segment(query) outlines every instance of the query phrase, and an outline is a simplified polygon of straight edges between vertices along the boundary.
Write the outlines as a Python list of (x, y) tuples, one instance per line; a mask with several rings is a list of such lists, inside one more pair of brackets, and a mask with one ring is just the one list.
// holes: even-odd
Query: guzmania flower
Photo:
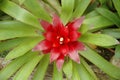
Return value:
[(76, 40), (78, 40), (78, 39), (81, 35), (81, 33), (77, 31), (80, 27), (84, 19), (84, 17), (79, 18), (73, 21), (68, 23), (68, 24), (64, 26), (61, 21), (57, 15), (54, 15), (53, 18), (53, 22), (51, 25), (49, 22), (45, 21), (44, 20), (40, 21), (40, 23), (44, 29), (46, 31), (43, 34), (43, 35), (45, 38), (45, 39), (39, 42), (33, 49), (33, 51), (41, 51), (45, 54), (49, 53), (50, 55), (50, 62), (56, 61), (56, 63), (58, 70), (61, 70), (62, 67), (64, 62), (64, 58), (68, 56), (69, 57), (74, 61), (78, 63), (80, 63), (80, 59), (79, 57), (78, 50), (85, 50), (85, 47), (83, 43)]

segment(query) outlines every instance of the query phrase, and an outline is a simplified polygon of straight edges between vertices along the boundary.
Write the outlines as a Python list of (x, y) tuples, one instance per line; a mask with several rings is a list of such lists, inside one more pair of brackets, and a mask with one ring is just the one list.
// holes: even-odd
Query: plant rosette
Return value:
[[(90, 67), (87, 62), (86, 59), (98, 67), (103, 71), (108, 74), (111, 78), (120, 80), (120, 68), (117, 67), (113, 65), (98, 54), (93, 46), (99, 46), (105, 48), (113, 47), (114, 46), (120, 43), (119, 42), (116, 38), (115, 38), (109, 35), (105, 34), (98, 33), (101, 29), (110, 27), (110, 26), (115, 24), (115, 25), (119, 26), (119, 19), (115, 16), (118, 16), (107, 9), (101, 7), (101, 8), (97, 8), (97, 6), (95, 2), (95, 1), (87, 0), (52, 0), (54, 1), (46, 0), (13, 0), (11, 1), (7, 0), (1, 1), (0, 6), (1, 13), (2, 12), (9, 14), (5, 16), (10, 17), (10, 18), (6, 20), (0, 21), (0, 52), (9, 51), (5, 58), (7, 60), (11, 60), (11, 62), (4, 68), (0, 71), (0, 80), (7, 80), (12, 76), (13, 76), (12, 80), (28, 80), (29, 77), (34, 70), (34, 73), (32, 77), (33, 80), (43, 80), (49, 64), (53, 64), (53, 77), (52, 75), (53, 80), (63, 80), (63, 73), (68, 80), (70, 79), (75, 80), (98, 80), (98, 79), (95, 74)], [(110, 18), (112, 17), (107, 17), (107, 16), (111, 16), (112, 14), (113, 19)], [(109, 15), (106, 15), (106, 13), (109, 13)], [(94, 2), (94, 6), (92, 6), (93, 4)], [(98, 9), (94, 10), (96, 8)]]

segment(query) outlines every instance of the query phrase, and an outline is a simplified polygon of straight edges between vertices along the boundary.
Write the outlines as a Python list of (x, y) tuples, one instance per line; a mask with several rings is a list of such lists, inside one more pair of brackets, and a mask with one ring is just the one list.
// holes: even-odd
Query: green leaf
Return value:
[(89, 31), (90, 26), (89, 26), (86, 24), (82, 24), (79, 30), (79, 32), (81, 32), (83, 34)]
[(95, 17), (100, 15), (97, 11), (93, 10), (95, 11), (91, 11), (90, 13), (86, 14), (85, 18), (88, 18), (86, 19), (90, 18)]
[(81, 57), (80, 60), (81, 58), (81, 62), (86, 69), (87, 70), (94, 80), (98, 80), (98, 78), (97, 77), (93, 71), (84, 59)]
[(79, 75), (76, 63), (73, 62), (73, 66), (72, 71), (73, 69), (72, 74), (72, 80), (81, 80), (80, 75)]
[(85, 13), (84, 11), (85, 17), (89, 12), (96, 11), (94, 10), (97, 6), (98, 7), (99, 2), (97, 0), (95, 1), (92, 0), (90, 3), (91, 4), (87, 6), (89, 7), (85, 10)]
[(75, 10), (79, 4), (81, 0), (75, 0), (74, 7)]
[(50, 22), (51, 20), (51, 18), (49, 14), (45, 11), (41, 5), (40, 5), (38, 0), (26, 0), (24, 4), (27, 9), (34, 14), (34, 16), (38, 17), (39, 19), (43, 19)]
[(4, 2), (8, 0), (0, 0), (0, 8)]
[(69, 61), (65, 63), (63, 67), (63, 71), (68, 79), (68, 80), (71, 79), (72, 75), (72, 61), (70, 59)]
[(0, 80), (8, 80), (8, 78), (12, 75), (24, 64), (28, 61), (32, 59), (37, 53), (35, 52), (28, 52), (28, 53), (14, 60), (4, 68), (0, 71)]
[(102, 70), (110, 76), (115, 78), (116, 79), (120, 79), (120, 68), (117, 67), (108, 62), (103, 58), (99, 55), (93, 50), (87, 46), (86, 45), (86, 50), (84, 51), (80, 51), (80, 55), (84, 57), (90, 61)]
[(88, 25), (90, 27), (89, 30), (94, 31), (99, 30), (99, 29), (108, 27), (114, 24), (114, 23), (110, 21), (102, 16), (98, 15), (98, 16), (91, 17), (84, 20), (83, 24)]
[(102, 4), (106, 3), (107, 0), (100, 0), (98, 1)]
[[(27, 29), (32, 30), (30, 29), (34, 30), (38, 30), (39, 29), (30, 25), (28, 25), (24, 23), (17, 21), (13, 20), (11, 21), (0, 21), (0, 29), (13, 29), (20, 30), (18, 29), (23, 30), (29, 30)], [(14, 25), (14, 26), (13, 27), (13, 25)]]
[(6, 59), (14, 59), (15, 58), (23, 55), (30, 50), (37, 44), (38, 44), (39, 41), (41, 41), (41, 38), (29, 38), (28, 40), (22, 43), (11, 51), (10, 51), (6, 57)]
[(39, 36), (38, 32), (37, 34), (38, 28), (33, 27), (29, 25), (27, 25), (23, 23), (16, 21), (0, 21), (0, 40), (11, 39), (9, 38), (23, 37), (29, 37), (33, 36), (31, 37), (35, 36)]
[(115, 53), (114, 57), (116, 58), (120, 58), (120, 45), (117, 45), (115, 49)]
[(85, 33), (85, 34), (81, 36), (79, 40), (86, 43), (94, 44), (100, 46), (110, 46), (115, 45), (119, 43), (116, 39), (110, 36), (103, 34), (95, 34), (89, 33)]
[(70, 19), (72, 15), (74, 7), (74, 1), (76, 0), (70, 0), (72, 1), (66, 0), (61, 0), (62, 2), (62, 7), (61, 18), (65, 26), (67, 22), (69, 22)]
[(19, 30), (15, 30), (9, 29), (10, 30), (0, 29), (0, 40), (4, 40), (18, 37), (34, 37), (39, 36), (35, 31), (27, 30), (21, 30), (17, 31)]
[(120, 20), (118, 16), (110, 11), (104, 8), (97, 8), (96, 11), (109, 20), (115, 24), (119, 27), (120, 27)]
[(45, 73), (47, 69), (49, 62), (49, 56), (47, 55), (45, 55), (40, 62), (37, 68), (36, 67), (36, 72), (34, 73), (33, 80), (43, 80), (44, 78)]
[(120, 17), (120, 0), (112, 0), (117, 11)]
[(33, 59), (32, 59), (27, 63), (23, 66), (21, 68), (15, 75), (13, 79), (14, 80), (28, 80), (28, 78), (34, 69), (41, 59), (42, 59), (43, 55), (39, 55), (39, 54), (35, 56), (34, 55)]
[(100, 31), (104, 34), (106, 34), (112, 36), (118, 39), (120, 38), (120, 29), (105, 29)]
[(37, 17), (34, 16), (23, 8), (22, 8), (16, 4), (10, 1), (5, 1), (0, 8), (1, 10), (9, 15), (22, 22), (33, 26), (38, 28), (41, 29), (40, 26), (39, 22)]
[(63, 80), (62, 71), (63, 70), (59, 71), (58, 70), (56, 64), (57, 63), (54, 63), (54, 67), (53, 74), (53, 80)]
[(60, 4), (58, 0), (43, 0), (51, 6), (51, 8), (55, 9), (55, 11), (59, 14), (61, 14), (61, 8)]
[(27, 39), (25, 38), (14, 38), (16, 39), (7, 40), (3, 42), (0, 42), (0, 52), (11, 49), (15, 47), (21, 43), (25, 40)]
[[(77, 72), (75, 73), (79, 73), (78, 74), (77, 78), (79, 78), (80, 76), (80, 80), (90, 80), (94, 80), (92, 77), (83, 65), (84, 64), (80, 64), (74, 63), (75, 67), (74, 65), (74, 70), (76, 67)], [(77, 76), (74, 74), (74, 73), (73, 71), (73, 75)], [(73, 79), (75, 80), (79, 80), (79, 79)], [(72, 77), (74, 78), (74, 76)]]
[(81, 0), (79, 4), (76, 8), (73, 14), (73, 18), (77, 18), (75, 17), (79, 18), (81, 15), (82, 17), (82, 15), (85, 11), (91, 1), (92, 0)]
[(19, 3), (22, 4), (26, 1), (24, 0), (19, 0)]
[[(51, 15), (52, 17), (52, 15), (57, 13), (55, 9), (53, 9), (53, 8), (50, 4), (45, 1), (47, 0), (41, 0), (39, 4), (43, 7), (44, 7), (44, 8), (47, 12), (47, 14), (48, 12), (50, 16)], [(52, 0), (52, 2), (53, 2), (53, 1)]]

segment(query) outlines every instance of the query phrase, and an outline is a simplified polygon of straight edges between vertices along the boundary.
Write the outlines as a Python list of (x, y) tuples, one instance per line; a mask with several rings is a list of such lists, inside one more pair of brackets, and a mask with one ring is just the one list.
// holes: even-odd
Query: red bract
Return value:
[(50, 53), (50, 62), (56, 61), (57, 67), (59, 71), (61, 69), (64, 62), (64, 58), (67, 56), (68, 56), (73, 60), (78, 63), (80, 63), (80, 59), (78, 54), (78, 50), (84, 50), (85, 48), (83, 44), (83, 43), (77, 41), (77, 40), (81, 35), (81, 33), (77, 31), (80, 27), (84, 19), (84, 17), (79, 18), (75, 20), (74, 21), (69, 23), (65, 26), (64, 26), (58, 16), (54, 15), (53, 18), (53, 23), (51, 24), (43, 20), (40, 22), (45, 31), (43, 35), (44, 35), (45, 39), (38, 44), (38, 45), (34, 47), (33, 51), (43, 51), (44, 54), (49, 53)]

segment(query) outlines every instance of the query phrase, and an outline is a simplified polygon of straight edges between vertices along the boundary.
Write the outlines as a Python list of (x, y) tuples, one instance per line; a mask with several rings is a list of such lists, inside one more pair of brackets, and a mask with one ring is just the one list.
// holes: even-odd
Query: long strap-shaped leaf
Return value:
[[(96, 80), (93, 78), (93, 76), (90, 75), (89, 72), (86, 69), (81, 62), (81, 64), (78, 64), (74, 62), (72, 63), (74, 64), (74, 69), (76, 69), (76, 72), (75, 73), (78, 73), (78, 78), (80, 77), (80, 80)], [(74, 79), (74, 80), (79, 80), (79, 79)], [(75, 74), (72, 74), (76, 76)], [(74, 76), (73, 77), (74, 78)], [(73, 72), (74, 73), (74, 72)]]
[(72, 80), (82, 80), (80, 74), (79, 76), (79, 72), (77, 68), (78, 67), (80, 67), (75, 64), (77, 63), (72, 62), (73, 67), (72, 70)]
[(23, 4), (25, 0), (19, 0), (19, 3), (22, 4)]
[(37, 53), (35, 52), (28, 52), (28, 53), (14, 60), (4, 68), (0, 71), (0, 80), (8, 80), (8, 78), (14, 74), (20, 67), (28, 61), (32, 59)]
[[(84, 12), (88, 6), (91, 0), (81, 0), (75, 10), (73, 14), (73, 18), (76, 17), (74, 18), (78, 17), (77, 18), (81, 16)], [(69, 5), (70, 5), (70, 4), (69, 3)]]
[(34, 30), (38, 30), (39, 29), (30, 25), (28, 25), (24, 23), (14, 20), (10, 21), (0, 21), (0, 29), (18, 29), (27, 30), (25, 29), (29, 30), (27, 29), (32, 30), (30, 29)]
[(15, 47), (21, 43), (28, 38), (14, 38), (16, 39), (9, 40), (3, 41), (5, 42), (0, 42), (0, 52), (11, 49)]
[(16, 21), (0, 21), (0, 40), (11, 39), (11, 38), (22, 37), (28, 37), (39, 36), (37, 32), (38, 30), (38, 28), (33, 27), (29, 25), (27, 25), (23, 23)]
[(1, 29), (0, 32), (0, 40), (11, 39), (11, 38), (22, 37), (35, 37), (39, 36), (35, 31), (29, 30), (17, 30), (19, 31), (11, 29), (7, 30), (5, 29)]
[(89, 30), (95, 31), (101, 29), (101, 28), (105, 28), (110, 26), (114, 24), (114, 23), (110, 21), (104, 17), (100, 15), (92, 17), (91, 17), (84, 20), (83, 24), (87, 25), (91, 28)]
[(6, 59), (14, 59), (15, 58), (23, 55), (34, 47), (41, 39), (42, 38), (31, 38), (26, 41), (22, 43), (11, 51), (10, 51), (6, 57)]
[(120, 45), (117, 45), (115, 51), (114, 59), (119, 59), (120, 57)]
[(118, 28), (114, 29), (105, 29), (100, 31), (104, 34), (106, 34), (112, 36), (118, 39), (120, 39), (120, 29)]
[(71, 79), (72, 75), (72, 68), (73, 68), (72, 64), (72, 60), (67, 61), (69, 62), (64, 63), (63, 70), (63, 71), (65, 74), (68, 80)]
[(96, 11), (109, 20), (115, 24), (119, 27), (120, 27), (120, 21), (119, 17), (115, 14), (104, 8), (97, 8)]
[(115, 66), (108, 62), (99, 55), (97, 53), (87, 46), (86, 45), (86, 50), (84, 51), (80, 51), (80, 55), (81, 55), (90, 61), (97, 66), (106, 73), (110, 76), (115, 78), (116, 79), (120, 79), (120, 68), (115, 67)]
[(120, 0), (112, 0), (116, 9), (118, 11), (119, 17), (120, 15)]
[(33, 80), (43, 80), (45, 75), (45, 73), (47, 69), (49, 62), (49, 56), (47, 55), (45, 55), (39, 63), (38, 67), (37, 68), (35, 74), (34, 72)]
[(64, 24), (66, 24), (68, 22), (72, 15), (74, 7), (74, 1), (76, 0), (70, 0), (72, 1), (68, 0), (62, 0), (62, 7), (61, 18)]
[(114, 38), (108, 35), (102, 34), (94, 34), (90, 33), (86, 33), (82, 36), (81, 36), (79, 40), (86, 43), (89, 43), (100, 46), (108, 46), (106, 47), (111, 46), (118, 44), (120, 43)]
[(60, 71), (58, 71), (56, 64), (57, 63), (54, 63), (54, 67), (53, 74), (53, 79), (51, 80), (63, 80), (62, 70)]
[(85, 18), (90, 18), (95, 17), (100, 15), (97, 11), (93, 10), (95, 11), (92, 11), (86, 14)]
[(44, 2), (48, 3), (51, 7), (52, 8), (55, 10), (57, 10), (55, 11), (59, 14), (61, 14), (61, 7), (59, 1), (60, 0), (44, 0)]
[(23, 8), (22, 8), (16, 4), (10, 1), (6, 0), (1, 4), (1, 5), (0, 9), (9, 15), (18, 20), (24, 23), (31, 25), (35, 27), (40, 28), (40, 25), (38, 20), (37, 17), (33, 16), (33, 15)]
[(50, 22), (51, 21), (51, 17), (49, 15), (44, 9), (42, 6), (41, 7), (38, 0), (26, 0), (24, 3), (24, 4), (28, 10), (29, 10), (37, 17), (41, 19), (43, 19)]
[(33, 57), (35, 58), (32, 59), (21, 68), (16, 74), (13, 79), (14, 80), (28, 80), (28, 78), (34, 69), (41, 59), (42, 59), (43, 55), (39, 55), (39, 54)]
[(94, 80), (98, 80), (98, 79), (94, 72), (93, 71), (84, 59), (81, 57), (81, 62), (82, 64), (86, 69)]

